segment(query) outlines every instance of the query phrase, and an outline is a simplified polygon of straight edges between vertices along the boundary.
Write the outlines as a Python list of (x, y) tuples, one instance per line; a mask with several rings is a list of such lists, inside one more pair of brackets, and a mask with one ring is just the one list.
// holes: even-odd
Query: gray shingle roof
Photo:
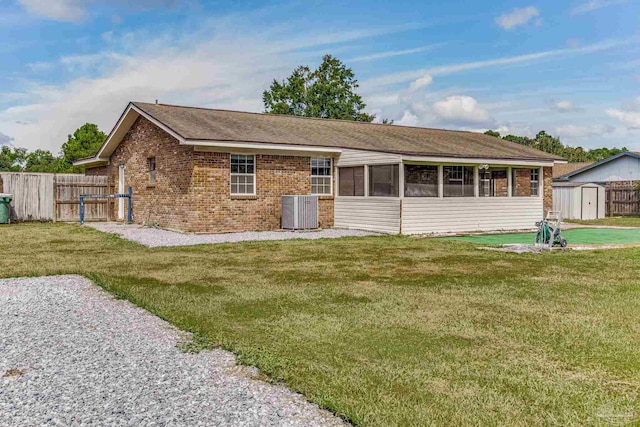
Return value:
[(251, 142), (345, 148), (397, 153), (409, 155), (455, 157), (536, 160), (563, 160), (560, 157), (518, 144), (475, 132), (446, 130), (323, 119), (177, 106), (171, 105), (133, 102), (136, 107), (171, 129), (186, 140), (203, 140)]

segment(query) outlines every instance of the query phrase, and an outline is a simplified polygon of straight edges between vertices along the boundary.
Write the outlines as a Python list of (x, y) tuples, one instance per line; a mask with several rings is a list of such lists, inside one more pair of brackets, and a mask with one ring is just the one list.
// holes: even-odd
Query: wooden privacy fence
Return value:
[[(79, 222), (80, 215), (79, 208), (79, 197), (83, 194), (110, 194), (111, 189), (108, 184), (107, 177), (72, 174), (8, 173), (0, 173), (3, 193), (13, 194), (12, 209), (12, 221), (54, 221)], [(107, 221), (112, 211), (109, 200), (101, 199), (95, 199), (85, 205), (85, 221)]]
[(640, 216), (640, 189), (635, 189), (631, 186), (626, 187), (612, 187), (606, 189), (606, 216)]

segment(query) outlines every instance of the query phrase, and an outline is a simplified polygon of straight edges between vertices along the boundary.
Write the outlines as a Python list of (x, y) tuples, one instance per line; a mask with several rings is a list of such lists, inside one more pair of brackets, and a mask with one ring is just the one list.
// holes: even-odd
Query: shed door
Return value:
[(598, 189), (585, 187), (586, 188), (582, 188), (582, 220), (598, 219)]

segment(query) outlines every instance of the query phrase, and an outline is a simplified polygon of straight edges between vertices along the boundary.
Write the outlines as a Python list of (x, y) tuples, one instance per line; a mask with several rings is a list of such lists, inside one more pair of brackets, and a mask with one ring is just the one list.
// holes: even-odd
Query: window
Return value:
[(405, 197), (438, 197), (438, 167), (434, 165), (418, 165), (404, 164), (405, 184)]
[(530, 194), (532, 196), (538, 196), (539, 194), (539, 169), (531, 169), (530, 178), (530, 189), (531, 187)]
[(369, 166), (369, 196), (392, 197), (399, 197), (399, 164), (394, 164), (392, 165), (381, 165)]
[(519, 168), (513, 168), (512, 187), (512, 196), (517, 197), (537, 197), (539, 192), (539, 169)]
[(238, 155), (232, 154), (230, 163), (231, 173), (231, 195), (251, 195), (255, 194), (255, 155)]
[(149, 183), (153, 184), (156, 183), (156, 158), (154, 157), (150, 157), (152, 158), (148, 158), (148, 167), (149, 179)]
[(325, 194), (329, 195), (332, 194), (332, 158), (311, 158), (311, 194)]
[(474, 168), (471, 166), (443, 166), (443, 187), (444, 197), (474, 197)]
[(364, 196), (364, 166), (360, 166), (358, 167), (341, 167), (338, 169), (339, 187), (339, 196)]
[(483, 169), (479, 170), (479, 197), (508, 197), (508, 174), (507, 169), (501, 168), (490, 168), (488, 169)]

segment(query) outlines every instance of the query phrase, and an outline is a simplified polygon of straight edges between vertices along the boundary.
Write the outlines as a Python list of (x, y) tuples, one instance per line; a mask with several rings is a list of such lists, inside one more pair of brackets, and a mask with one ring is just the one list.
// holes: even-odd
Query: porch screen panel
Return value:
[(534, 197), (538, 196), (539, 190), (539, 168), (515, 168), (511, 170), (513, 174), (512, 181), (512, 196), (517, 197)]
[(479, 197), (508, 197), (508, 170), (505, 168), (491, 168), (489, 169), (479, 171)]
[(369, 196), (388, 197), (399, 197), (399, 164), (393, 164), (391, 165), (381, 165), (369, 166)]
[(443, 166), (443, 185), (444, 197), (474, 197), (474, 168), (471, 166)]
[(405, 197), (438, 197), (438, 167), (434, 165), (418, 165), (404, 164), (405, 176)]
[(339, 196), (364, 196), (364, 166), (360, 166), (358, 167), (341, 167), (338, 169), (339, 189)]

